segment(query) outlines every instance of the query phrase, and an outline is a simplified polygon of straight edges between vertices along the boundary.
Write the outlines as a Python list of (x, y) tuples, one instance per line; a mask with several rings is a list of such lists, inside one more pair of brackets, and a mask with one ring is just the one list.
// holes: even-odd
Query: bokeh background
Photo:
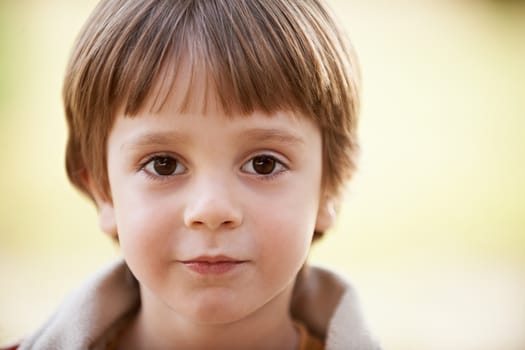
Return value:
[[(311, 261), (333, 267), (349, 275), (360, 292), (368, 320), (386, 349), (525, 350), (525, 4), (521, 1), (445, 0), (331, 0), (332, 4), (360, 54), (364, 84), (363, 110), (360, 128), (362, 151), (359, 172), (349, 187), (337, 227), (313, 249)], [(63, 297), (86, 277), (119, 254), (113, 243), (99, 231), (95, 208), (67, 183), (63, 165), (65, 128), (60, 95), (63, 73), (72, 42), (96, 1), (92, 0), (1, 0), (0, 11), (0, 344), (13, 341), (33, 330), (53, 311)]]

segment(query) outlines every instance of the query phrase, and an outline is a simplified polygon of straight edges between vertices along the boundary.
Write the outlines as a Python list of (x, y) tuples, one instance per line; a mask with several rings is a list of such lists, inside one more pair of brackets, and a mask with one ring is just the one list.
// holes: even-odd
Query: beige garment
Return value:
[[(20, 350), (77, 349), (81, 350), (94, 349), (104, 349), (108, 340), (121, 321), (139, 308), (139, 286), (124, 262), (120, 259), (99, 272), (67, 298), (52, 317), (34, 334), (23, 341), (20, 345)], [(375, 350), (380, 348), (377, 342), (373, 339), (362, 318), (355, 292), (349, 283), (332, 272), (316, 267), (305, 267), (297, 279), (292, 300), (292, 316), (306, 325), (311, 332), (326, 341), (325, 350)]]

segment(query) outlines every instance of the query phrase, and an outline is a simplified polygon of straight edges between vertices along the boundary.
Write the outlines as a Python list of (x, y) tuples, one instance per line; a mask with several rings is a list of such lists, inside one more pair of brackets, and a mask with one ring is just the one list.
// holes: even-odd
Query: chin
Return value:
[(226, 308), (224, 304), (213, 307), (208, 306), (208, 305), (200, 307), (189, 315), (190, 319), (191, 317), (195, 323), (202, 325), (216, 326), (232, 324), (237, 322), (241, 320), (247, 316), (246, 314), (234, 309), (227, 307)]
[(246, 317), (250, 312), (249, 308), (240, 304), (236, 298), (221, 296), (219, 292), (217, 295), (196, 296), (189, 302), (185, 305), (183, 305), (184, 309), (183, 313), (197, 324), (206, 325), (224, 325), (234, 323)]

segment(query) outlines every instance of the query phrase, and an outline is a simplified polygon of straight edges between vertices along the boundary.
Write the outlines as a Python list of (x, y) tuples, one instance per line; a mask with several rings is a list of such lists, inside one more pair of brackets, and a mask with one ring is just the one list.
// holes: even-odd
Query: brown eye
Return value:
[(258, 156), (254, 157), (252, 161), (252, 165), (254, 170), (257, 174), (266, 175), (271, 174), (274, 170), (276, 166), (276, 162), (275, 158), (262, 155), (264, 156)]
[(289, 170), (288, 166), (276, 157), (270, 154), (260, 154), (251, 158), (241, 167), (241, 171), (245, 173), (255, 175), (262, 180), (271, 180), (276, 176)]
[(186, 169), (181, 163), (172, 157), (166, 156), (155, 156), (146, 164), (144, 168), (146, 172), (153, 175), (162, 176), (166, 176), (177, 175), (183, 173)]
[(171, 158), (167, 157), (159, 157), (154, 160), (154, 164), (153, 166), (155, 170), (156, 173), (160, 175), (172, 175), (177, 167), (177, 161)]
[(274, 171), (275, 167), (275, 158), (270, 157), (266, 156), (258, 156), (252, 159), (253, 169), (257, 174), (266, 175), (270, 174)]

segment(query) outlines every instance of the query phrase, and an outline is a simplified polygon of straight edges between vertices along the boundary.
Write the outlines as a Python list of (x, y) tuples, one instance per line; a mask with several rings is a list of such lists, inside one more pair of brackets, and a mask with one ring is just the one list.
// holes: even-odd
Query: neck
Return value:
[(160, 311), (159, 306), (141, 292), (143, 303), (137, 316), (125, 333), (120, 345), (120, 349), (158, 349), (177, 348), (191, 350), (214, 349), (221, 350), (264, 349), (287, 350), (294, 350), (299, 348), (299, 337), (290, 315), (289, 310), (292, 288), (290, 287), (272, 300), (244, 318), (229, 323), (211, 324), (205, 324), (199, 323), (178, 314), (171, 309), (167, 310), (165, 304)]

